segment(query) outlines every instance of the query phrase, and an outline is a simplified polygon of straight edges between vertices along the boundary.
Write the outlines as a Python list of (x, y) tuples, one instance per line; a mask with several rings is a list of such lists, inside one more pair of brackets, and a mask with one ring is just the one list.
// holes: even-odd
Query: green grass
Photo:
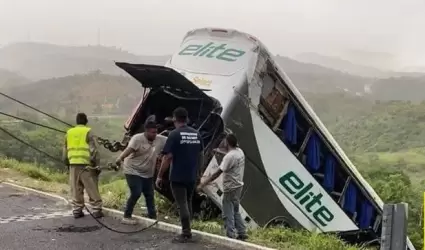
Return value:
[[(347, 245), (335, 237), (327, 235), (281, 228), (271, 228), (267, 229), (257, 229), (249, 232), (250, 242), (273, 248), (285, 250), (305, 249), (308, 250), (356, 250), (361, 248)], [(67, 176), (65, 173), (59, 173), (37, 165), (19, 162), (15, 160), (0, 158), (0, 175), (3, 180), (13, 181), (18, 184), (45, 191), (58, 193), (62, 195), (68, 195)], [(122, 178), (105, 173), (106, 179), (101, 179), (99, 188), (106, 207), (108, 207), (121, 210), (127, 197), (127, 186), (125, 182)], [(216, 220), (214, 221), (193, 221), (193, 228), (199, 230), (215, 234), (223, 235), (223, 231), (221, 221)], [(169, 217), (165, 221), (172, 223), (178, 223), (178, 219), (170, 213), (172, 204), (157, 194), (155, 198), (157, 207), (161, 218)], [(142, 198), (135, 207), (139, 208), (145, 204)], [(141, 209), (135, 209), (137, 214)]]
[(400, 170), (410, 177), (411, 181), (415, 183), (419, 183), (425, 179), (425, 148), (421, 147), (395, 152), (370, 152), (361, 154), (357, 154), (352, 157), (353, 161), (358, 167), (360, 171), (368, 171), (371, 165), (375, 168), (382, 167), (388, 170)]
[(7, 168), (16, 170), (21, 173), (26, 175), (31, 178), (38, 180), (50, 182), (67, 183), (67, 177), (65, 174), (54, 171), (48, 168), (38, 167), (27, 163), (23, 163), (13, 159), (2, 159), (0, 162), (2, 168)]

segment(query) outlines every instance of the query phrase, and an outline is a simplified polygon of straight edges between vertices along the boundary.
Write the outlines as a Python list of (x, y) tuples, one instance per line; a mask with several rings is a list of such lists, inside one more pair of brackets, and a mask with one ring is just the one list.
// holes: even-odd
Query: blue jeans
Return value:
[(231, 238), (235, 238), (235, 228), (239, 237), (243, 237), (246, 236), (246, 228), (243, 220), (241, 215), (239, 211), (240, 200), (242, 191), (242, 187), (229, 191), (223, 193), (222, 210), (222, 214), (227, 237)]
[(156, 210), (154, 200), (154, 187), (153, 178), (145, 178), (135, 175), (129, 175), (125, 175), (130, 191), (130, 195), (127, 201), (124, 213), (124, 218), (131, 218), (133, 213), (134, 208), (136, 204), (142, 193), (143, 193), (145, 200), (149, 218), (156, 219)]

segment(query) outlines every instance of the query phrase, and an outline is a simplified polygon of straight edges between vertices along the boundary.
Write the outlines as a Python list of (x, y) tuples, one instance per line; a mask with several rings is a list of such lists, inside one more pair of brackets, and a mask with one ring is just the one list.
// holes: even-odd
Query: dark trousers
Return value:
[(178, 206), (179, 210), (180, 218), (182, 229), (182, 235), (189, 237), (192, 237), (191, 230), (192, 206), (192, 199), (194, 192), (195, 187), (195, 183), (191, 182), (187, 183), (175, 182), (171, 182), (171, 187), (174, 198)]
[(142, 193), (143, 193), (145, 200), (149, 218), (156, 218), (156, 210), (154, 200), (154, 195), (153, 178), (145, 178), (135, 175), (129, 175), (125, 175), (127, 182), (128, 186), (130, 190), (130, 195), (127, 201), (124, 213), (124, 218), (131, 218), (133, 213), (134, 208), (136, 204)]

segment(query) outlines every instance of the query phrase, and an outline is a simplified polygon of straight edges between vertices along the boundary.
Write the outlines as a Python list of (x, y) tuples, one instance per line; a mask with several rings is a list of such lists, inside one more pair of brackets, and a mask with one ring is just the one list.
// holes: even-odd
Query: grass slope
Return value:
[[(278, 228), (272, 228), (268, 229), (257, 229), (249, 232), (250, 238), (250, 242), (273, 248), (285, 250), (297, 250), (301, 249), (312, 250), (352, 250), (361, 249), (354, 246), (350, 246), (344, 243), (335, 237), (321, 234), (314, 234), (309, 232)], [(0, 161), (0, 175), (1, 181), (8, 181), (32, 188), (48, 192), (56, 193), (64, 196), (68, 195), (67, 175), (56, 172), (36, 165), (20, 162), (15, 160), (2, 158)], [(105, 206), (112, 208), (118, 209), (122, 208), (127, 197), (127, 187), (125, 181), (121, 179), (101, 178), (100, 190)], [(222, 227), (221, 222), (215, 221), (202, 222), (200, 221), (194, 221), (193, 228), (211, 233), (222, 235)], [(162, 218), (169, 217), (168, 222), (177, 223), (176, 219), (173, 215), (169, 214), (171, 204), (158, 195), (155, 197), (157, 206)], [(143, 203), (142, 199), (135, 207), (140, 207)]]

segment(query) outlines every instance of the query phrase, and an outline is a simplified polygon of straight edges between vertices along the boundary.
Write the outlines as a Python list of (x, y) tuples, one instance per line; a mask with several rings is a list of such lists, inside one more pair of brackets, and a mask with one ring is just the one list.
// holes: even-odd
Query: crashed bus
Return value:
[[(192, 30), (186, 34), (177, 53), (163, 66), (117, 62), (116, 65), (138, 80), (144, 88), (144, 94), (125, 125), (126, 132), (122, 144), (126, 144), (133, 134), (143, 132), (143, 122), (153, 114), (160, 125), (159, 132), (165, 135), (174, 128), (170, 118), (174, 109), (181, 106), (189, 111), (189, 124), (200, 132), (204, 145), (204, 158), (200, 168), (199, 179), (215, 172), (225, 152), (221, 150), (226, 133), (235, 133), (238, 138), (240, 148), (245, 152), (246, 160), (243, 195), (241, 199), (241, 213), (247, 224), (252, 227), (282, 226), (305, 229), (314, 232), (335, 233), (348, 242), (355, 243), (379, 242), (382, 224), (383, 202), (368, 183), (363, 178), (315, 113), (285, 73), (274, 60), (272, 55), (262, 43), (254, 36), (231, 29), (204, 28)], [(215, 182), (205, 187), (205, 195), (195, 194), (192, 211), (216, 216), (220, 213), (222, 189), (220, 177)], [(169, 186), (165, 185), (162, 189), (156, 190), (172, 202), (173, 198)], [(408, 239), (408, 249), (414, 249)]]

